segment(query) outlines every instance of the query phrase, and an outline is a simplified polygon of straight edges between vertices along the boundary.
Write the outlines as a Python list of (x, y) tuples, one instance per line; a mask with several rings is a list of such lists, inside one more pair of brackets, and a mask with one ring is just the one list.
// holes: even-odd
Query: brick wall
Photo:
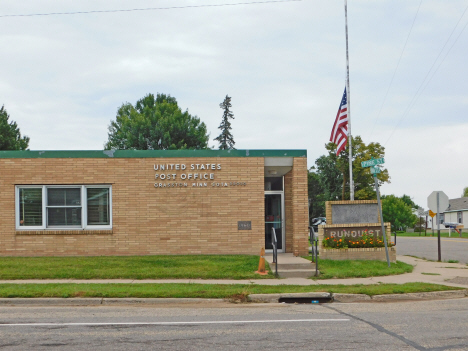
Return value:
[[(293, 172), (288, 172), (284, 177), (284, 191), (285, 213), (285, 233), (292, 233), (294, 229), (294, 224), (293, 197), (293, 193), (292, 189), (293, 183)], [(293, 250), (293, 239), (292, 235), (286, 235), (285, 241), (286, 245), (286, 252), (291, 253)]]
[[(210, 157), (203, 158), (50, 158), (0, 159), (2, 174), (0, 181), (0, 256), (108, 255), (191, 254), (258, 254), (264, 245), (264, 159), (260, 157)], [(55, 230), (21, 231), (15, 229), (15, 185), (71, 185), (112, 184), (113, 230)], [(295, 158), (291, 179), (291, 195), (287, 239), (291, 248), (296, 255), (307, 251), (307, 188), (306, 158)], [(176, 181), (188, 183), (188, 187), (155, 188), (154, 183), (171, 183), (172, 181), (155, 181), (155, 173), (196, 173), (192, 170), (163, 172), (153, 170), (153, 165), (168, 164), (186, 164), (188, 169), (191, 164), (221, 164), (221, 170), (206, 171), (215, 175), (215, 180), (204, 181), (208, 187), (192, 187), (193, 181)], [(251, 221), (252, 230), (238, 230), (237, 221)], [(231, 183), (246, 182), (245, 186), (212, 187), (212, 183)]]
[(288, 231), (292, 234), (292, 253), (296, 256), (301, 256), (308, 255), (308, 225), (309, 221), (308, 204), (308, 195), (307, 160), (304, 158), (294, 158), (294, 165), (291, 174), (291, 181), (292, 185), (291, 189), (292, 205), (292, 218), (289, 219), (292, 221), (292, 231)]
[(285, 214), (286, 246), (286, 252), (292, 253), (296, 256), (301, 256), (308, 255), (308, 202), (307, 163), (306, 158), (294, 158), (293, 170), (286, 174), (284, 178)]
[[(386, 261), (386, 257), (385, 248), (352, 248), (348, 249), (322, 249), (320, 252), (320, 259), (345, 260), (371, 260)], [(396, 251), (395, 247), (389, 247), (388, 249), (390, 262), (396, 263)]]
[[(318, 226), (319, 251), (321, 259), (350, 260), (377, 260), (386, 261), (385, 248), (360, 248), (338, 249), (331, 249), (323, 247), (324, 231), (325, 228), (342, 228), (363, 227), (367, 226), (372, 227), (381, 226), (381, 223), (358, 223), (356, 224), (330, 224)], [(391, 243), (391, 224), (388, 222), (384, 224), (387, 239), (387, 243)], [(391, 262), (396, 262), (396, 247), (389, 247), (389, 257)]]

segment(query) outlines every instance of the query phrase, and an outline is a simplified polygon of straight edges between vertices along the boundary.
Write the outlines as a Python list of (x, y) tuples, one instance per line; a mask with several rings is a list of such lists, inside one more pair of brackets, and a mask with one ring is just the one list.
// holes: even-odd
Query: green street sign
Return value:
[(369, 168), (371, 169), (370, 170), (371, 174), (377, 174), (381, 172), (380, 168), (376, 166), (375, 167), (373, 166)]
[(376, 159), (373, 159), (365, 161), (362, 161), (361, 164), (362, 167), (370, 167), (385, 163), (384, 162), (384, 158), (380, 158)]

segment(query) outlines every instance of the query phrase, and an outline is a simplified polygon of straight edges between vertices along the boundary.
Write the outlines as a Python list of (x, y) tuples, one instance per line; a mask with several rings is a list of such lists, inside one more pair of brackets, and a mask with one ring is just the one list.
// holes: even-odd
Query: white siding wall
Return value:
[[(459, 223), (458, 222), (458, 220), (457, 215), (458, 211), (456, 212), (446, 212), (445, 215), (445, 222)], [(460, 224), (464, 225), (464, 228), (468, 228), (468, 210), (464, 210), (463, 212), (462, 210), (462, 223)], [(442, 228), (445, 228), (443, 225)]]

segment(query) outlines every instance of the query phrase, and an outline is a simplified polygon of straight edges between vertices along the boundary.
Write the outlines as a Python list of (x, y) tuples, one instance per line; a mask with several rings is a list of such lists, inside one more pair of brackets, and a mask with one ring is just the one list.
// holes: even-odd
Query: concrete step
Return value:
[[(281, 278), (308, 278), (315, 275), (315, 264), (303, 258), (294, 256), (290, 253), (278, 253), (278, 273)], [(269, 265), (272, 271), (275, 272), (276, 268), (276, 264), (272, 262), (274, 260), (271, 253), (264, 256)]]
[(306, 270), (301, 269), (291, 270), (286, 270), (278, 271), (278, 274), (280, 278), (308, 278), (314, 276), (315, 276), (315, 266), (313, 270), (308, 269)]
[[(278, 265), (278, 270), (290, 270), (301, 269), (305, 270), (313, 268), (315, 271), (315, 264), (311, 262), (307, 263), (283, 263), (279, 262)], [(276, 266), (276, 263), (270, 263), (270, 266), (273, 270)]]

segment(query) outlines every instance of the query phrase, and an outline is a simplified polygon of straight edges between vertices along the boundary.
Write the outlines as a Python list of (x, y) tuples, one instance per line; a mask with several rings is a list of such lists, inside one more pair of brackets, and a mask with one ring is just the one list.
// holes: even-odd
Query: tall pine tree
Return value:
[(219, 149), (228, 150), (235, 149), (234, 146), (235, 144), (234, 139), (230, 131), (232, 129), (231, 124), (229, 120), (230, 118), (234, 119), (234, 116), (231, 110), (230, 112), (231, 102), (231, 98), (227, 94), (224, 100), (220, 105), (220, 108), (222, 108), (224, 112), (223, 113), (223, 118), (221, 123), (219, 127), (217, 127), (221, 130), (221, 134), (213, 140), (219, 141)]

